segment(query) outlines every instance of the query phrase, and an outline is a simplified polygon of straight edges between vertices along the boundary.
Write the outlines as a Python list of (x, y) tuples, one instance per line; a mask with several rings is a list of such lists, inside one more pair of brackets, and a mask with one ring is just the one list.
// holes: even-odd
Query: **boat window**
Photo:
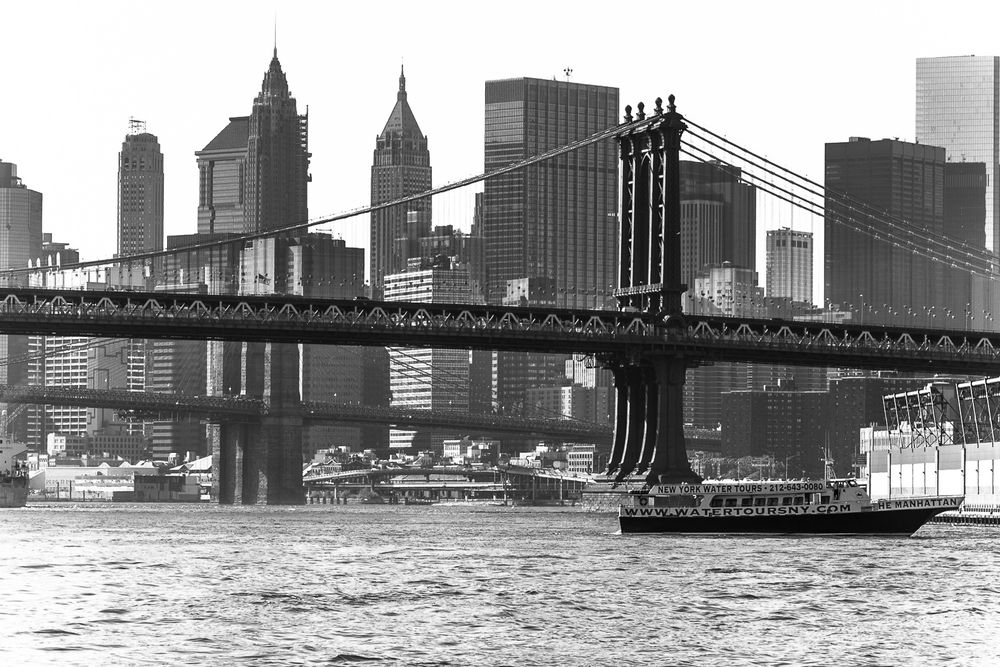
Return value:
[(829, 495), (822, 495), (821, 498), (821, 504), (830, 504), (831, 499)]
[(777, 506), (779, 502), (779, 498), (777, 497), (771, 496), (773, 497), (769, 497), (765, 500), (767, 501), (767, 506)]
[(723, 499), (718, 496), (714, 496), (710, 502), (710, 507), (723, 507)]
[(798, 495), (793, 497), (793, 504), (796, 505), (802, 505), (803, 503), (803, 497)]
[(741, 498), (740, 506), (743, 507), (747, 507), (751, 506), (753, 502), (753, 498), (749, 497), (743, 497), (745, 498)]
[(757, 497), (755, 498), (754, 499), (754, 506), (764, 506), (766, 502), (768, 499), (764, 497)]
[(781, 502), (782, 506), (788, 506), (792, 504), (792, 498), (788, 496), (784, 496), (786, 497), (782, 497)]
[(725, 507), (736, 507), (737, 505), (737, 498), (733, 497), (730, 497), (725, 499)]

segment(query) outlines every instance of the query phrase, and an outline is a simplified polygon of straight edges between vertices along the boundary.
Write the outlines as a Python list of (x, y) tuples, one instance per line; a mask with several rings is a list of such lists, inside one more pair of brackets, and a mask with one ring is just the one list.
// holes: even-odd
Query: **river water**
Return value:
[(736, 537), (619, 535), (615, 516), (571, 509), (477, 506), (312, 506), (288, 508), (168, 505), (40, 504), (0, 513), (0, 664), (7, 665), (329, 665), (997, 665), (1000, 645), (1000, 529), (928, 525), (911, 538)]

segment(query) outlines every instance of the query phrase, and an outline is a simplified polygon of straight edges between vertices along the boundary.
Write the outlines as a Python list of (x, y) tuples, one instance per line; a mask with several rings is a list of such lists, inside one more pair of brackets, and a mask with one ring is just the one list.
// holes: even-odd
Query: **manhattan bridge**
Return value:
[[(118, 407), (144, 414), (195, 414), (208, 418), (217, 496), (222, 503), (296, 503), (303, 502), (301, 434), (305, 423), (369, 421), (407, 425), (472, 424), (483, 431), (544, 434), (580, 441), (612, 443), (608, 474), (613, 480), (692, 481), (699, 479), (689, 466), (683, 426), (683, 388), (688, 369), (713, 362), (749, 362), (975, 375), (1000, 374), (1000, 334), (991, 331), (992, 313), (956, 313), (932, 308), (893, 314), (890, 325), (865, 323), (873, 304), (840, 304), (854, 315), (851, 321), (724, 316), (697, 306), (697, 296), (682, 281), (680, 159), (706, 162), (756, 188), (759, 199), (798, 213), (817, 224), (838, 225), (929, 261), (993, 281), (998, 262), (991, 253), (919, 227), (830, 189), (775, 163), (678, 113), (671, 95), (665, 107), (659, 98), (649, 114), (642, 103), (626, 109), (623, 122), (586, 138), (479, 175), (390, 202), (210, 243), (80, 263), (4, 271), (0, 300), (0, 330), (3, 334), (215, 341), (222, 353), (214, 372), (220, 380), (205, 396), (180, 398), (166, 394), (0, 387), (0, 401)], [(620, 157), (618, 284), (609, 290), (614, 308), (593, 309), (316, 298), (270, 293), (218, 293), (122, 289), (87, 290), (55, 289), (57, 273), (101, 277), (106, 284), (128, 284), (110, 277), (143, 274), (172, 260), (174, 267), (201, 253), (235, 253), (255, 241), (303, 233), (311, 227), (361, 219), (379, 210), (469, 191), (484, 181), (524, 172), (603, 142), (616, 142)], [(579, 354), (612, 373), (616, 393), (613, 431), (586, 422), (463, 415), (374, 412), (359, 406), (303, 404), (299, 395), (298, 344), (452, 349)]]

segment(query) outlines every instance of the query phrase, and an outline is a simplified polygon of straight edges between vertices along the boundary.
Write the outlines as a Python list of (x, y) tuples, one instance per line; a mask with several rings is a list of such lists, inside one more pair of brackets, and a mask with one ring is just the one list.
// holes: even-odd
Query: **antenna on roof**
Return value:
[(565, 74), (567, 82), (570, 78), (573, 72), (573, 68), (568, 67), (563, 70)]

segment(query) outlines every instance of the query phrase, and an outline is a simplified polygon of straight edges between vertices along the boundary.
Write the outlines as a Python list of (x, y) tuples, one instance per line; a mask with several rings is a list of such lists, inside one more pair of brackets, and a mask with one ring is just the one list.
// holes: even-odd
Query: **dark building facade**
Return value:
[(145, 122), (131, 120), (130, 131), (123, 142), (119, 155), (117, 247), (118, 254), (124, 256), (164, 249), (164, 191), (163, 156), (156, 136), (145, 131)]
[(818, 478), (823, 474), (823, 466), (827, 392), (812, 392), (778, 389), (733, 391), (722, 394), (722, 455), (734, 457), (755, 456), (772, 456), (788, 477), (801, 477)]
[[(482, 219), (488, 281), (487, 299), (497, 304), (507, 295), (507, 281), (541, 278), (552, 280), (555, 305), (582, 308), (604, 307), (617, 284), (618, 206), (618, 159), (616, 146), (610, 140), (485, 181)], [(485, 82), (485, 172), (491, 171), (604, 130), (618, 123), (619, 92), (617, 88), (541, 79), (521, 78)]]
[[(371, 172), (371, 204), (376, 205), (429, 190), (433, 185), (427, 136), (423, 135), (408, 102), (404, 74), (401, 68), (396, 102), (382, 131), (377, 137)], [(420, 237), (430, 232), (432, 222), (430, 197), (401, 205), (372, 212), (370, 246), (370, 280), (374, 297), (381, 297), (384, 276), (405, 270), (405, 261), (394, 249), (395, 240), (409, 236)], [(415, 227), (409, 234), (407, 228), (408, 213)]]
[(942, 326), (944, 312), (942, 270), (940, 264), (918, 255), (920, 248), (898, 247), (883, 239), (876, 239), (857, 230), (850, 218), (869, 223), (857, 204), (849, 209), (828, 191), (843, 193), (904, 224), (940, 235), (944, 230), (944, 192), (945, 152), (943, 148), (887, 139), (876, 141), (855, 137), (847, 142), (826, 144), (825, 165), (826, 204), (825, 245), (825, 295), (827, 300), (857, 314), (857, 321), (879, 323), (908, 321), (933, 326)]
[[(986, 242), (986, 205), (988, 177), (985, 162), (946, 162), (944, 173), (944, 233), (956, 243), (965, 244), (973, 248), (983, 248)], [(942, 268), (943, 278), (943, 304), (952, 311), (953, 324), (962, 328), (982, 330), (989, 328), (982, 314), (993, 310), (993, 299), (989, 296), (993, 291), (990, 279), (984, 276), (978, 276), (958, 267), (946, 266)]]

